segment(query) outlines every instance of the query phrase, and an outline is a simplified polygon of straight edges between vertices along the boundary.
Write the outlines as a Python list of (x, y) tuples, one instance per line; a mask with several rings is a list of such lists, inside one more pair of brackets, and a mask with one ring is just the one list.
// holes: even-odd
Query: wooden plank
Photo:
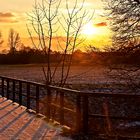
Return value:
[(41, 83), (30, 81), (25, 80), (21, 79), (12, 78), (10, 77), (0, 76), (0, 78), (2, 78), (6, 80), (7, 79), (12, 81), (13, 80), (17, 82), (20, 82), (33, 85), (39, 85), (41, 87), (46, 87), (46, 85)]
[(12, 81), (12, 88), (13, 98), (13, 102), (15, 102), (15, 81)]
[(19, 104), (22, 105), (22, 82), (19, 82)]
[(88, 106), (88, 96), (84, 96), (82, 97), (83, 99), (83, 106), (82, 110), (83, 108), (82, 121), (82, 127), (83, 133), (87, 134), (88, 132), (88, 125), (89, 127), (88, 122), (89, 119), (88, 116), (89, 111)]
[(39, 113), (39, 86), (37, 84), (36, 89), (36, 113)]
[[(69, 108), (65, 107), (63, 107), (64, 112), (65, 111), (68, 111), (74, 114), (75, 114), (77, 113), (73, 110)], [(60, 108), (60, 105), (53, 103), (52, 103), (49, 105), (55, 107), (60, 110), (61, 106)]]
[(50, 107), (51, 101), (51, 90), (49, 89), (47, 89), (47, 99), (46, 103), (47, 101), (46, 112), (46, 116), (49, 121), (51, 117), (51, 105)]
[(77, 95), (76, 100), (76, 128), (75, 128), (77, 132), (81, 131), (81, 96), (79, 95)]
[(6, 84), (7, 87), (6, 88), (6, 98), (9, 99), (9, 79), (6, 79), (7, 86)]
[(138, 116), (139, 117), (125, 116), (110, 116), (112, 115), (107, 116), (99, 114), (89, 114), (89, 116), (88, 114), (89, 118), (101, 118), (105, 119), (107, 117), (111, 118), (109, 119), (122, 120), (127, 120), (136, 121), (140, 121), (140, 117)]
[(60, 95), (60, 115), (59, 113), (60, 120), (60, 124), (63, 125), (64, 123), (64, 93), (59, 93)]
[(4, 98), (4, 78), (1, 78), (1, 94)]
[(27, 109), (30, 109), (30, 84), (28, 82), (27, 87)]

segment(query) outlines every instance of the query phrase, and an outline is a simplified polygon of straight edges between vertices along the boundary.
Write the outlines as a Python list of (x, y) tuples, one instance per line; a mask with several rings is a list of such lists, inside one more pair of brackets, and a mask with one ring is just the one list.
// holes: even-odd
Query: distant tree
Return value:
[(27, 46), (22, 43), (20, 46), (19, 52), (29, 52), (33, 49), (29, 46)]
[(100, 52), (101, 51), (100, 48), (99, 48), (95, 46), (90, 45), (86, 47), (86, 52), (89, 53)]
[(1, 52), (3, 53), (1, 54), (7, 54), (8, 52), (8, 50), (7, 49), (3, 49)]
[(73, 56), (73, 63), (80, 63), (84, 58), (84, 53), (79, 49), (78, 49), (74, 51)]
[[(131, 48), (130, 50), (137, 49), (135, 48), (140, 48), (140, 0), (102, 0), (106, 2), (106, 4), (107, 4), (105, 9), (109, 11), (108, 19), (111, 21), (111, 28), (114, 34), (113, 35), (113, 47), (116, 46), (117, 46), (117, 49), (122, 50), (126, 50), (124, 49), (129, 47)], [(129, 51), (129, 49), (127, 50)]]
[(20, 42), (20, 38), (19, 33), (18, 33), (12, 29), (10, 29), (8, 40), (8, 45), (10, 48), (9, 53), (14, 54), (15, 54), (15, 53)]

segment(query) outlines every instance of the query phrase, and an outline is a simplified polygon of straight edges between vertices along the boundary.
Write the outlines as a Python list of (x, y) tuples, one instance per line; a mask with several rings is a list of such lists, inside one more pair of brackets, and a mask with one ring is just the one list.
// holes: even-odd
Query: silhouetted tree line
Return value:
[[(75, 65), (100, 65), (121, 64), (140, 64), (140, 49), (130, 51), (131, 48), (127, 49), (129, 50), (113, 51), (91, 51), (89, 50), (85, 52), (83, 52), (80, 50), (76, 50), (72, 55), (73, 55), (72, 64)], [(23, 46), (19, 51), (15, 50), (14, 53), (10, 51), (6, 54), (0, 54), (0, 64), (22, 64), (41, 63), (47, 63), (47, 57), (44, 53), (43, 51)], [(63, 53), (55, 51), (51, 51), (50, 60), (51, 63), (61, 63), (63, 55)], [(72, 56), (71, 55), (71, 54), (67, 54), (67, 59)]]
[(99, 60), (101, 63), (107, 65), (116, 64), (120, 65), (118, 64), (125, 64), (136, 65), (140, 65), (140, 51), (135, 51), (137, 52), (126, 53), (128, 52), (102, 52), (97, 55)]
[[(47, 59), (46, 61), (46, 54), (44, 54), (44, 52), (39, 50), (33, 49), (29, 47), (25, 47), (20, 50), (19, 51), (15, 50), (14, 53), (10, 51), (8, 52), (10, 53), (4, 54), (0, 54), (0, 64), (23, 64), (38, 63), (46, 63)], [(59, 56), (60, 58), (59, 52), (52, 52), (51, 56), (51, 60), (52, 64), (54, 61), (55, 63), (59, 61), (60, 61), (60, 60)]]

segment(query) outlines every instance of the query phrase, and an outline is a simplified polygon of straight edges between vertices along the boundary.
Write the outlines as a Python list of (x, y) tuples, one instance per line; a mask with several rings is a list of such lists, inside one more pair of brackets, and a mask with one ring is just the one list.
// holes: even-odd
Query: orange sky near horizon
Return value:
[[(31, 47), (31, 43), (29, 40), (29, 35), (26, 27), (27, 21), (27, 13), (31, 12), (32, 9), (34, 4), (34, 0), (0, 0), (1, 5), (0, 10), (0, 30), (2, 34), (3, 38), (5, 42), (2, 49), (4, 49), (7, 43), (9, 30), (12, 28), (17, 32), (20, 34), (21, 40), (25, 45), (30, 45)], [(86, 41), (84, 42), (85, 46), (92, 45), (99, 47), (110, 44), (111, 42), (110, 38), (109, 37), (111, 36), (111, 32), (109, 29), (109, 24), (107, 20), (103, 17), (100, 15), (103, 15), (104, 11), (103, 8), (103, 4), (101, 0), (85, 0), (84, 8), (89, 10), (89, 12), (93, 12), (94, 10), (94, 16), (92, 20), (90, 21), (91, 25), (89, 24), (86, 25), (81, 33), (82, 34), (86, 37)], [(65, 0), (62, 0), (62, 2), (60, 6), (61, 10), (66, 10), (63, 1)], [(69, 2), (69, 0), (68, 1), (72, 7), (72, 2)], [(78, 0), (79, 3), (83, 1), (82, 0)]]

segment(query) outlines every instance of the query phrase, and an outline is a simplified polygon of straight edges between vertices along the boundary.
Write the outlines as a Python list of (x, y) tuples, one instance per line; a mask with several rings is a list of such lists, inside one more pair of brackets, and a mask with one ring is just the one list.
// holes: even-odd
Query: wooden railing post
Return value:
[(39, 113), (39, 87), (40, 86), (36, 85), (36, 113)]
[(62, 92), (58, 93), (60, 94), (60, 124), (63, 125), (64, 123), (64, 93)]
[(9, 79), (6, 79), (7, 85), (7, 90), (6, 93), (7, 91), (6, 96), (8, 100), (9, 98)]
[(1, 78), (1, 92), (3, 93), (1, 93), (4, 98), (4, 78)]
[(46, 112), (46, 116), (48, 120), (50, 120), (51, 114), (51, 105), (50, 107), (51, 101), (51, 89), (50, 91), (49, 87), (47, 87), (47, 99), (46, 103), (47, 101)]
[(12, 86), (13, 98), (13, 102), (15, 102), (15, 81), (12, 81), (13, 86), (12, 84)]
[(83, 124), (82, 122), (82, 127), (83, 133), (87, 134), (88, 132), (88, 127), (89, 129), (88, 124), (89, 126), (88, 121), (88, 110), (89, 112), (88, 105), (88, 96), (86, 95), (81, 96), (83, 97), (83, 109), (82, 120)]
[(30, 85), (31, 84), (27, 83), (27, 109), (30, 109)]
[[(22, 82), (19, 82), (19, 104), (22, 105)], [(28, 92), (27, 93), (28, 95)]]
[(77, 132), (81, 131), (81, 96), (79, 95), (77, 95), (76, 100), (76, 128), (75, 128)]

